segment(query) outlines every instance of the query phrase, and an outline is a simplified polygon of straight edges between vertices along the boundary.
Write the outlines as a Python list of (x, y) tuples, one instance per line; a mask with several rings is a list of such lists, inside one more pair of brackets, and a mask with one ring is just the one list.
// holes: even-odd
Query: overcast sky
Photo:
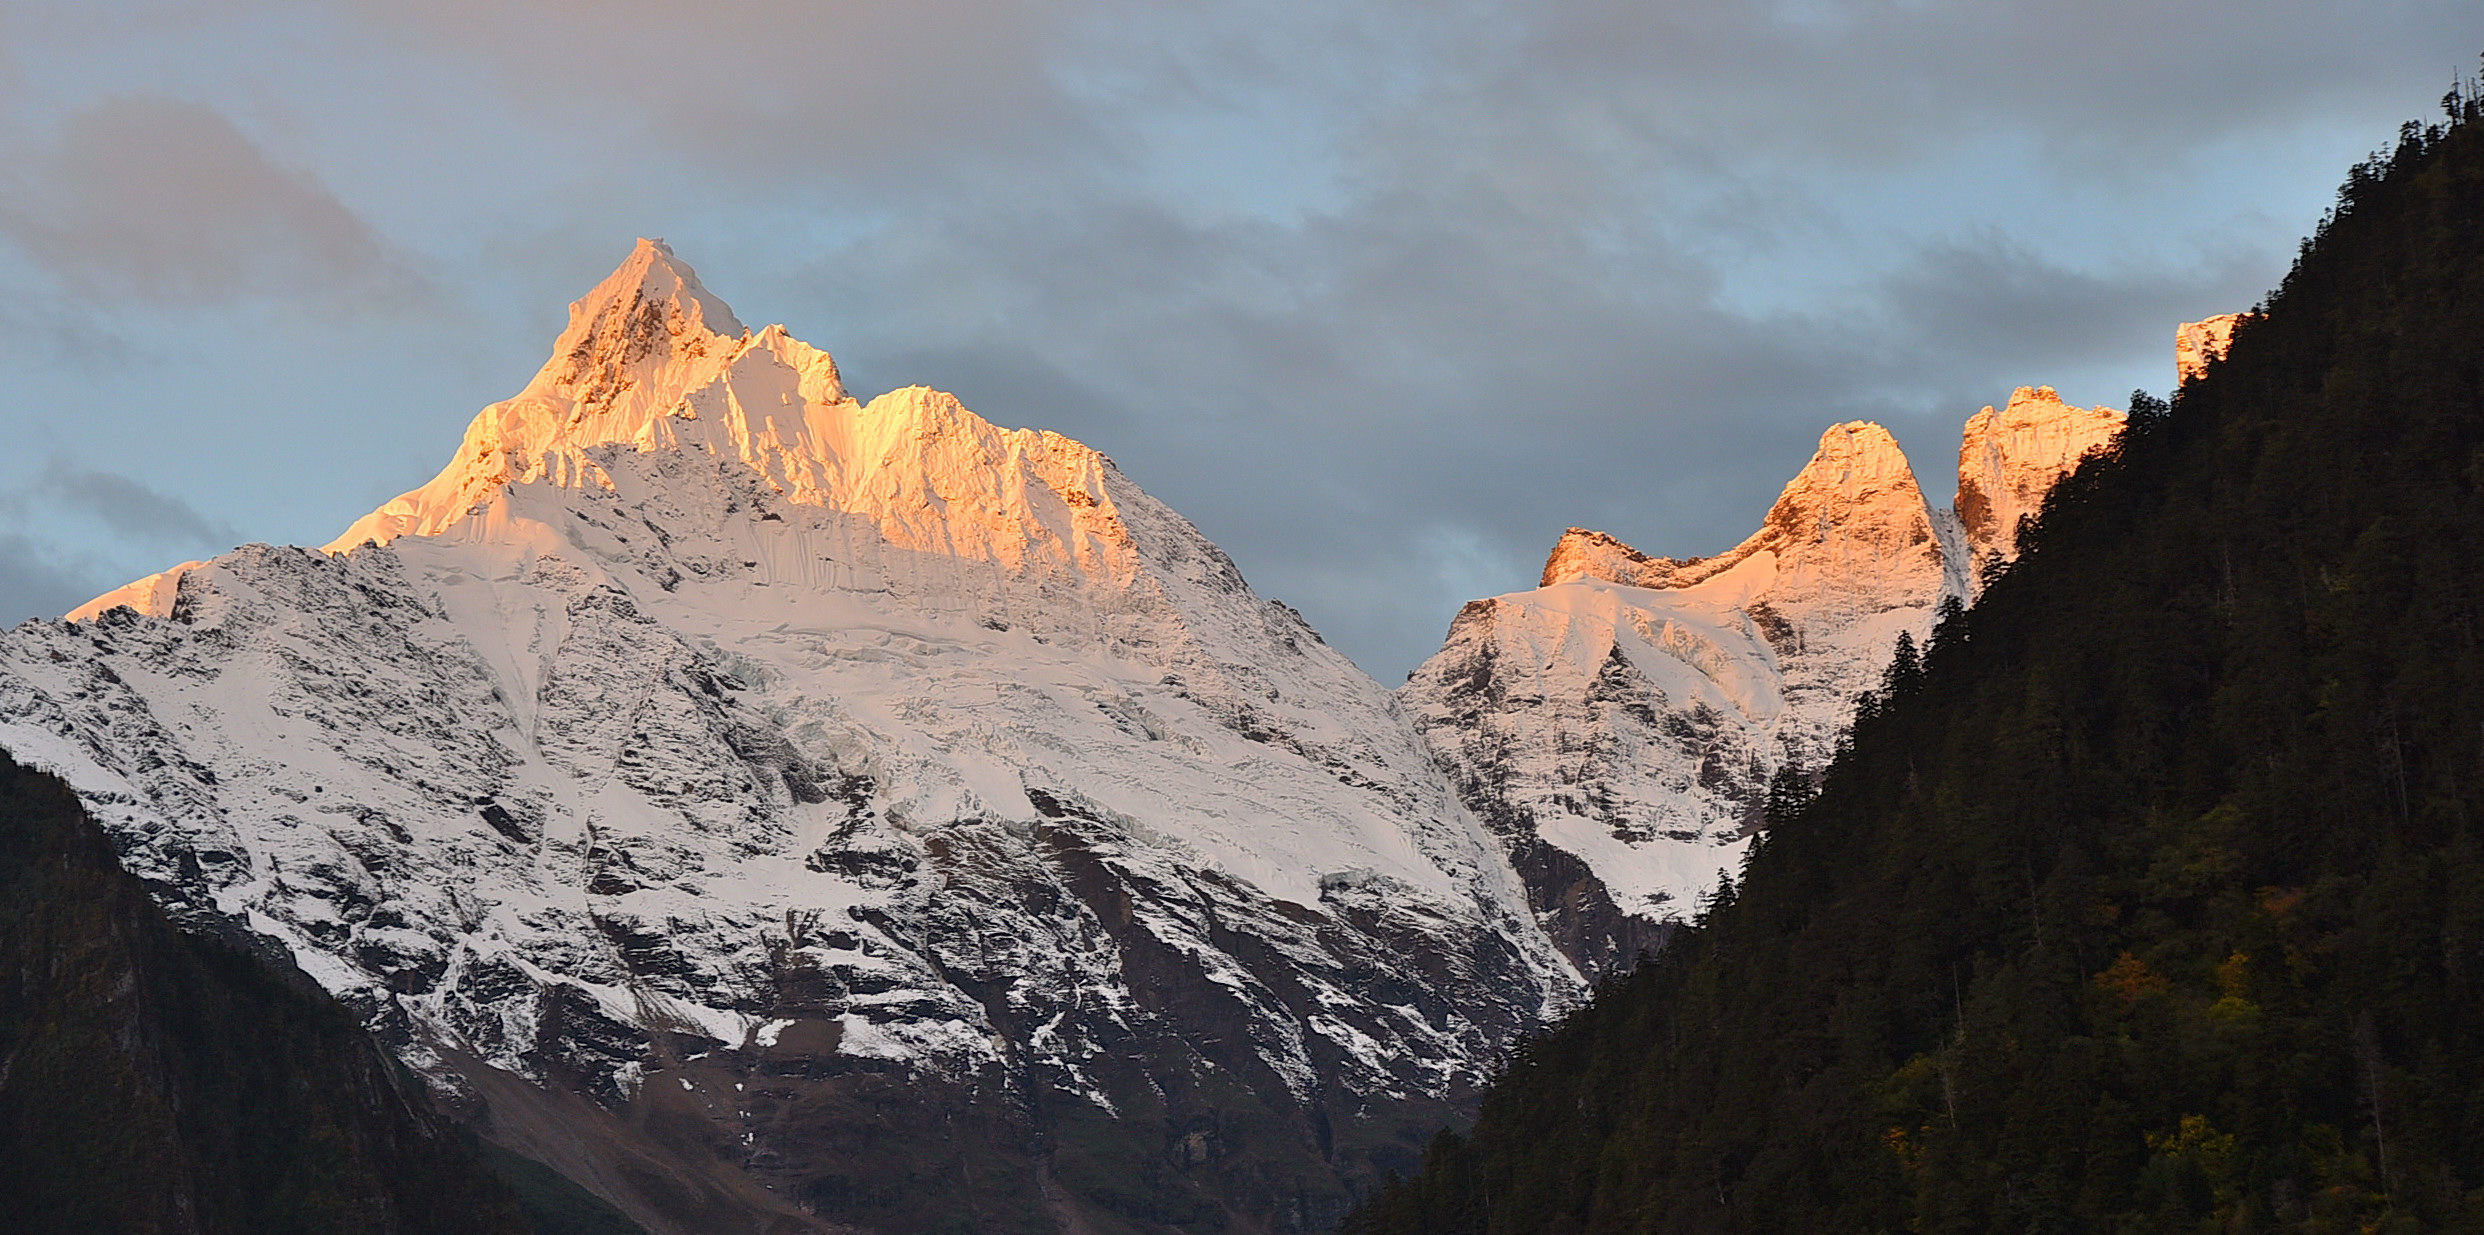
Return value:
[(2149, 2), (1444, 0), (1160, 4), (1132, 0), (219, 2), (215, 0), (0, 1), (0, 622), (59, 612), (131, 577), (249, 540), (316, 544), (442, 465), (474, 411), (524, 385), (578, 297), (646, 235), (664, 237), (747, 322), (777, 322), (836, 355), (857, 394), (929, 383), (1003, 425), (1054, 428), (1095, 445), (1229, 550), (1261, 593), (1288, 601), (1375, 675), (1392, 682), (1431, 651), (1460, 602), (1529, 586), (1565, 525), (1597, 526), (1657, 554), (1715, 553), (1748, 532), (1830, 423), (1868, 417), (1894, 430), (1938, 502), (1948, 497), (1962, 420), (2027, 383), (2090, 405), (2168, 386), (2176, 323), (2250, 305), (2275, 283), (2351, 164), (2436, 105), (2484, 46), (2484, 7), (2467, 0)]

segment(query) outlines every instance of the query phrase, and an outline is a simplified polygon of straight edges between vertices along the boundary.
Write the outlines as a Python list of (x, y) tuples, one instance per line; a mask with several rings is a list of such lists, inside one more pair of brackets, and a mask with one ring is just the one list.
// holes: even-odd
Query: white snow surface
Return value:
[[(573, 310), (551, 360), (517, 397), (483, 409), (440, 476), (358, 521), (325, 550), (255, 546), (172, 570), (0, 638), (0, 745), (67, 778), (168, 902), (271, 938), (422, 1064), (447, 1043), (529, 1076), (577, 1076), (607, 1101), (633, 1091), (647, 1036), (663, 1031), (767, 1047), (795, 1020), (832, 1021), (855, 1059), (1078, 1090), (1103, 1044), (1152, 1024), (1179, 1036), (1183, 1013), (1125, 969), (1132, 946), (1184, 957), (1204, 990), (1243, 1006), (1250, 1053), (1294, 1093), (1441, 1093), (1479, 1078), (1511, 1040), (1576, 999), (1581, 979), (1537, 925), (1498, 841), (1459, 803), (1393, 699), (1286, 608), (1254, 596), (1226, 555), (1090, 448), (1053, 433), (997, 428), (939, 392), (910, 388), (857, 403), (828, 356), (773, 327), (751, 333), (659, 242), (648, 241)], [(1395, 958), (1434, 956), (1416, 990)]]
[[(1578, 913), (1579, 891), (1566, 872), (1523, 860), (1538, 845), (1575, 857), (1617, 912), (1650, 923), (1687, 920), (1743, 857), (1774, 773), (1789, 761), (1822, 768), (1850, 722), (1857, 696), (1879, 684), (1901, 632), (1925, 641), (1943, 599), (1971, 597), (1978, 552), (2008, 559), (2016, 544), (1928, 504), (1897, 442), (1878, 424), (1835, 425), (1753, 535), (1723, 555), (1683, 560), (1650, 557), (1603, 533), (1571, 528), (1551, 552), (1539, 588), (1469, 603), (1454, 620), (1442, 650), (1412, 674), (1399, 696), (1469, 806), (1535, 876), (1535, 904), (1548, 917)], [(2010, 530), (2086, 454), (2119, 432), (2121, 413), (2070, 408), (2044, 388), (2020, 390), (2003, 414), (1986, 407), (1965, 429), (1961, 504), (2007, 516)], [(1574, 960), (1591, 970), (1630, 959), (1612, 924), (1564, 939)], [(1967, 484), (1994, 496), (1966, 501)]]

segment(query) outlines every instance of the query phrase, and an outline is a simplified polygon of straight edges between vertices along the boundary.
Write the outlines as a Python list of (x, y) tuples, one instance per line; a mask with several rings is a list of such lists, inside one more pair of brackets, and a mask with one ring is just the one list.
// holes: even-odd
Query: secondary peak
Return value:
[(1550, 587), (1582, 578), (1600, 579), (1632, 586), (1663, 586), (1656, 578), (1665, 574), (1674, 563), (1661, 559), (1654, 559), (1605, 532), (1571, 526), (1564, 532), (1549, 556), (1538, 586)]
[(2062, 401), (2053, 387), (2018, 387), (2002, 410), (1986, 407), (1964, 425), (1959, 458), (1959, 485), (1954, 508), (1978, 562), (1990, 556), (2015, 557), (2018, 520), (2039, 511), (2047, 494), (2088, 455), (2108, 447), (2121, 432), (2126, 414), (2108, 407), (2080, 408)]
[(2210, 317), (2205, 320), (2180, 324), (2176, 334), (2176, 353), (2178, 382), (2183, 385), (2204, 374), (2211, 363), (2222, 358), (2230, 344), (2234, 331), (2245, 315), (2229, 313)]

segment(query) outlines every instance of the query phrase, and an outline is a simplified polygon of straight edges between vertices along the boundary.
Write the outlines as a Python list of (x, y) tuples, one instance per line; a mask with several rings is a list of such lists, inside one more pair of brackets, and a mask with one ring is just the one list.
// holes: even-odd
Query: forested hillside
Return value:
[(176, 930), (127, 873), (67, 787), (0, 754), (0, 1231), (193, 1233), (605, 1232), (636, 1229), (527, 1162), (507, 1163), (527, 1200), (489, 1174), (459, 1132), (430, 1113), (416, 1082), (399, 1071), (343, 1010), (299, 977), (290, 982), (245, 952)]
[(2024, 539), (2029, 552), (1968, 612), (1949, 617), (1920, 658), (1903, 654), (1819, 785), (1781, 780), (1766, 841), (1698, 928), (1513, 1060), (1470, 1137), (1441, 1136), (1417, 1178), (1389, 1189), (1348, 1222), (1350, 1232), (2381, 1231), (2484, 1228), (2484, 491), (2484, 108), (2469, 89), (2448, 98), (2449, 124), (2405, 129), (2395, 150), (2353, 170), (2334, 212), (2222, 361), (2166, 404), (2138, 399), (2122, 447), (2063, 486)]

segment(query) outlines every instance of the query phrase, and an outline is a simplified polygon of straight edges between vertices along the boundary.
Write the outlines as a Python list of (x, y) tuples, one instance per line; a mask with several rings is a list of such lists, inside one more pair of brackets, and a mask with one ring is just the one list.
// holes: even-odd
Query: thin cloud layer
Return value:
[(0, 625), (13, 625), (28, 618), (57, 616), (116, 586), (90, 563), (61, 562), (55, 550), (24, 534), (0, 531), (0, 615)]
[(161, 493), (124, 475), (81, 466), (55, 457), (29, 486), (0, 500), (20, 508), (32, 502), (93, 518), (119, 535), (178, 546), (227, 547), (239, 541), (239, 533), (222, 521), (206, 516), (181, 499)]
[[(20, 17), (19, 90), (61, 114), (0, 120), (38, 150), (0, 203), (0, 225), (106, 324), (184, 354), (180, 399), (139, 377), (59, 374), (56, 389), (112, 399), (120, 416), (276, 417), (253, 401), (270, 373), (321, 400), (309, 464), (330, 494), (409, 487), (431, 472), (476, 404), (522, 383), (571, 298), (645, 234), (665, 234), (749, 320), (779, 320), (837, 355), (858, 390), (930, 382), (999, 421), (1056, 428), (1094, 443), (1229, 549), (1251, 577), (1386, 680), (1428, 653), (1463, 600), (1527, 585), (1561, 527), (1599, 525), (1659, 553), (1715, 552), (1746, 533), (1832, 421), (1881, 419), (1940, 494), (1961, 421), (2017, 384), (2053, 384), (2085, 404), (2168, 384), (2174, 323), (2247, 305), (2274, 283), (2348, 163), (2429, 104), (2484, 44), (2484, 18), (2451, 0), (2044, 3), (1576, 0), (1151, 6), (1131, 0), (933, 0), (932, 4), (521, 0), (303, 7), (269, 0), (117, 0), (102, 34), (40, 15)], [(259, 344), (182, 320), (237, 283), (311, 303), (348, 304), (414, 268), (439, 282), (439, 301), (497, 314), (491, 331), (434, 312), (390, 335), (394, 407), (438, 406), (426, 431), (353, 422), (369, 337), (334, 330)], [(192, 500), (258, 538), (319, 540), (362, 511), (285, 497), (314, 488), (273, 466), (244, 506)]]
[(713, 0), (692, 6), (664, 0), (439, 0), (427, 4), (369, 3), (352, 6), (377, 28), (421, 38), (447, 54), (476, 62), (510, 96), (575, 128), (620, 131), (695, 158), (710, 175), (738, 184), (830, 179), (892, 164), (919, 172), (925, 149), (1003, 159), (1039, 134), (1055, 142), (1078, 123), (1052, 81), (1050, 57), (1062, 47), (1070, 7), (1037, 0), (904, 0), (822, 4), (780, 0)]
[(54, 458), (28, 480), (0, 488), (0, 623), (58, 615), (132, 578), (193, 555), (227, 550), (241, 538), (234, 529), (183, 501), (122, 474)]
[(402, 266), (384, 241), (311, 175), (280, 166), (219, 112), (205, 106), (158, 97), (128, 96), (105, 100), (68, 118), (54, 142), (25, 161), (0, 216), (0, 227), (30, 259), (70, 286), (95, 296), (177, 304), (213, 303), (259, 294), (400, 304), (422, 293), (421, 281)]

